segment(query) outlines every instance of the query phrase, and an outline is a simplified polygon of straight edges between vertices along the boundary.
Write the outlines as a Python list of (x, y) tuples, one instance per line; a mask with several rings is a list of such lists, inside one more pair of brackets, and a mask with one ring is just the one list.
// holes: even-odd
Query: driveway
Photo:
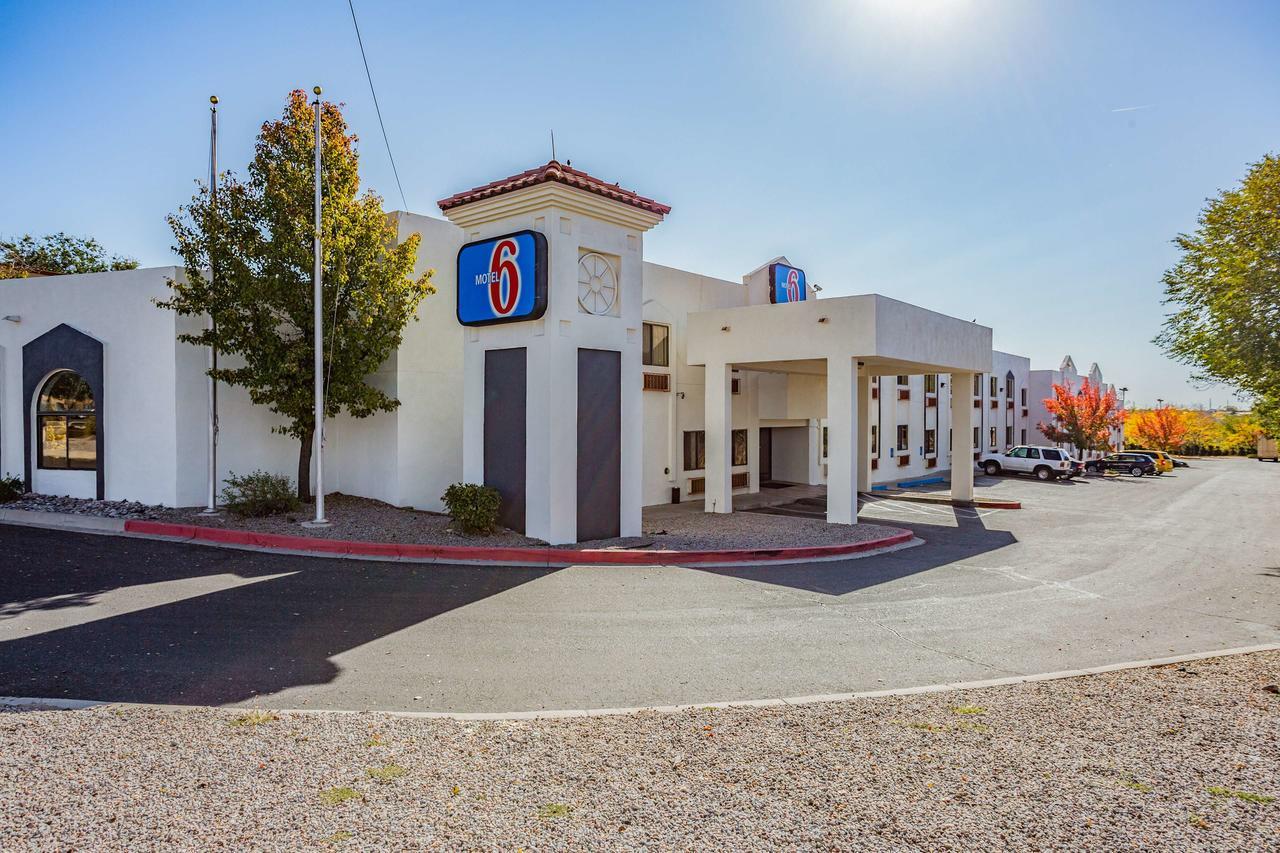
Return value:
[(911, 528), (929, 543), (907, 551), (850, 561), (738, 569), (575, 567), (560, 570), (434, 566), (273, 555), (182, 544), (0, 526), (0, 695), (305, 708), (495, 711), (674, 704), (880, 689), (1078, 668), (1143, 658), (1280, 641), (1280, 466), (1226, 459), (1200, 462), (1159, 478), (1093, 478), (1062, 483), (979, 478), (987, 495), (1023, 500), (1021, 511), (963, 510), (877, 499), (864, 506), (864, 518)]

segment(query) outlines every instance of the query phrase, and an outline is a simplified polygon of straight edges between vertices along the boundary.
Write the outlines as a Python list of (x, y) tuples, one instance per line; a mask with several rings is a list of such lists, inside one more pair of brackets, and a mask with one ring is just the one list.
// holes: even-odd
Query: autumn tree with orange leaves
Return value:
[(1038, 423), (1037, 428), (1050, 442), (1071, 444), (1079, 452), (1110, 450), (1111, 431), (1121, 427), (1124, 422), (1124, 412), (1118, 405), (1115, 392), (1111, 389), (1105, 392), (1085, 378), (1079, 391), (1073, 391), (1070, 383), (1052, 386), (1054, 396), (1043, 401), (1053, 419), (1051, 423)]
[(1130, 436), (1129, 443), (1140, 447), (1170, 452), (1180, 450), (1186, 441), (1190, 430), (1189, 413), (1175, 408), (1169, 404), (1158, 408), (1135, 412), (1126, 419), (1126, 434)]

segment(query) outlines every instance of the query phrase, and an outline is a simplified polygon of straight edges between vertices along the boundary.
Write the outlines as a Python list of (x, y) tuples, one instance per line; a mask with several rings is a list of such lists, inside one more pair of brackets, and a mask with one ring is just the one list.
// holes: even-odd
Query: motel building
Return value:
[[(488, 483), (501, 491), (503, 524), (553, 544), (640, 534), (644, 506), (701, 500), (707, 513), (732, 513), (736, 498), (784, 483), (825, 487), (829, 522), (856, 523), (859, 492), (896, 485), (949, 480), (955, 498), (971, 499), (976, 458), (1018, 443), (1046, 443), (1035, 429), (1049, 385), (1075, 370), (1031, 371), (1028, 358), (993, 351), (991, 329), (875, 293), (820, 299), (796, 259), (772, 258), (734, 282), (644, 261), (644, 237), (671, 212), (668, 206), (555, 161), (441, 200), (442, 218), (393, 212), (399, 237), (421, 234), (416, 274), (433, 267), (438, 293), (424, 300), (398, 351), (368, 381), (402, 401), (398, 410), (362, 419), (339, 416), (325, 424), (325, 482), (330, 490), (438, 512), (445, 487), (459, 481)], [(28, 489), (42, 493), (182, 506), (203, 505), (207, 491), (207, 351), (176, 340), (204, 323), (155, 307), (180, 267), (0, 281), (0, 472), (24, 477)], [(279, 419), (236, 387), (219, 386), (218, 473), (296, 472), (298, 442), (271, 431)]]

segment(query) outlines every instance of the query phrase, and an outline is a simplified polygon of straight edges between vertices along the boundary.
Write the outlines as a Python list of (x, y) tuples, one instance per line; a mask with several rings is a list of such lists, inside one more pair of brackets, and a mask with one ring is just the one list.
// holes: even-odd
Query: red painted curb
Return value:
[(915, 534), (906, 530), (879, 539), (825, 546), (811, 546), (768, 549), (733, 549), (696, 551), (582, 550), (558, 548), (478, 547), (386, 543), (293, 536), (142, 520), (126, 520), (124, 527), (126, 532), (173, 537), (207, 542), (358, 556), (398, 557), (447, 561), (471, 560), (550, 565), (568, 564), (639, 565), (676, 565), (718, 563), (783, 561), (837, 557), (908, 543)]

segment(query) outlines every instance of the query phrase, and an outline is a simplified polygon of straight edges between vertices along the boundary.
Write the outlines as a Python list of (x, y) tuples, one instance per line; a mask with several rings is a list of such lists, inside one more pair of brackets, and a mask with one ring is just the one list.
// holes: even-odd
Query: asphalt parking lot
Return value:
[(263, 554), (191, 545), (0, 526), (0, 695), (307, 708), (497, 711), (689, 703), (883, 689), (1078, 668), (1151, 657), (1280, 641), (1280, 467), (1236, 459), (1199, 462), (1159, 478), (1100, 478), (1044, 483), (1025, 478), (978, 478), (988, 496), (1023, 500), (1024, 510), (966, 510), (876, 499), (863, 506), (864, 519), (911, 528), (927, 545), (860, 560), (738, 569), (580, 567), (558, 570), (432, 566)]

